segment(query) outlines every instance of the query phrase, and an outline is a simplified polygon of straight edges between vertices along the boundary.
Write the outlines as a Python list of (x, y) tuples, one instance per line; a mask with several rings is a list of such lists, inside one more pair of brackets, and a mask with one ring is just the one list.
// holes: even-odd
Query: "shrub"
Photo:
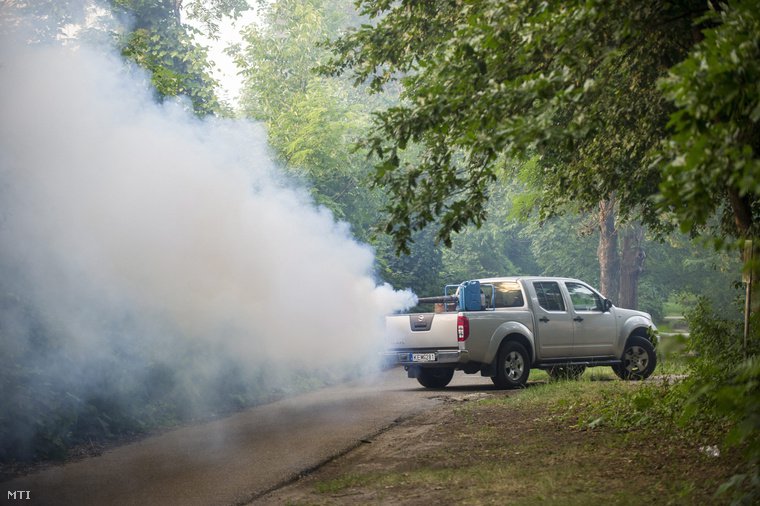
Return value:
[(751, 333), (745, 350), (743, 321), (739, 318), (732, 318), (715, 314), (706, 299), (700, 299), (695, 307), (687, 316), (691, 331), (689, 347), (694, 357), (690, 365), (690, 377), (681, 387), (688, 396), (682, 420), (696, 427), (705, 425), (706, 420), (721, 421), (730, 428), (723, 442), (725, 447), (741, 447), (746, 460), (744, 466), (745, 472), (736, 475), (720, 487), (719, 493), (731, 493), (736, 504), (755, 504), (760, 497), (760, 361), (758, 354), (760, 350), (760, 318), (757, 313), (753, 314), (750, 324)]

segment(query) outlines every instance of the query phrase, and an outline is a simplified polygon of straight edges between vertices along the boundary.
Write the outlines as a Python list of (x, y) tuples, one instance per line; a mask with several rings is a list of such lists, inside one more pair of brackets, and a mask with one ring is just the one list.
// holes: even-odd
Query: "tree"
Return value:
[[(661, 218), (651, 196), (657, 192), (660, 171), (647, 158), (663, 137), (670, 107), (655, 85), (666, 69), (684, 57), (692, 39), (692, 20), (705, 10), (702, 2), (687, 0), (673, 3), (626, 1), (612, 9), (603, 1), (550, 3), (529, 0), (513, 3), (484, 0), (473, 2), (450, 1), (433, 7), (412, 2), (364, 1), (364, 12), (378, 21), (373, 25), (366, 25), (334, 42), (336, 56), (322, 71), (335, 74), (351, 70), (357, 82), (369, 81), (376, 90), (393, 80), (402, 81), (404, 104), (377, 114), (374, 131), (364, 144), (377, 158), (375, 181), (391, 191), (386, 227), (401, 252), (408, 246), (411, 231), (440, 220), (438, 239), (449, 245), (451, 234), (470, 222), (481, 227), (487, 216), (488, 187), (503, 157), (537, 156), (541, 197), (535, 200), (542, 221), (571, 207), (583, 211), (598, 210), (600, 279), (602, 290), (620, 304), (636, 308), (638, 277), (643, 269), (642, 228), (639, 221), (658, 226)], [(421, 164), (405, 164), (401, 153), (414, 143), (424, 146)]]
[[(668, 110), (655, 85), (657, 78), (684, 54), (691, 36), (691, 20), (705, 8), (701, 1), (668, 3), (627, 1), (611, 10), (602, 1), (545, 2), (529, 0), (507, 3), (494, 0), (427, 2), (360, 1), (364, 13), (375, 20), (334, 42), (336, 56), (322, 70), (327, 73), (351, 72), (357, 82), (368, 81), (375, 90), (392, 80), (402, 81), (404, 103), (377, 114), (374, 130), (363, 145), (378, 158), (375, 178), (393, 194), (387, 228), (403, 251), (412, 231), (440, 219), (439, 239), (448, 245), (451, 234), (469, 223), (482, 224), (486, 217), (487, 188), (500, 157), (540, 154), (545, 197), (539, 201), (543, 218), (552, 215), (571, 201), (590, 208), (614, 194), (622, 216), (637, 213), (654, 220), (656, 211), (646, 198), (657, 190), (657, 171), (643, 162), (648, 149), (661, 138)], [(416, 142), (424, 147), (421, 164), (404, 164), (399, 154)]]
[[(756, 0), (723, 2), (705, 18), (712, 26), (702, 32), (703, 40), (697, 43), (686, 59), (674, 67), (662, 82), (662, 89), (676, 107), (669, 124), (673, 131), (662, 147), (660, 162), (663, 168), (662, 197), (663, 208), (672, 214), (683, 230), (692, 233), (706, 232), (712, 235), (716, 245), (741, 246), (746, 270), (756, 278), (759, 270), (757, 258), (758, 219), (760, 215), (760, 90), (757, 85), (760, 78), (760, 6)], [(743, 332), (737, 332), (733, 321), (696, 312), (699, 331), (691, 336), (698, 356), (707, 357), (695, 371), (692, 390), (692, 410), (730, 420), (734, 425), (726, 439), (726, 444), (742, 446), (747, 467), (723, 485), (722, 489), (735, 489), (735, 503), (751, 504), (760, 498), (760, 427), (757, 410), (760, 403), (757, 329), (760, 290), (756, 282), (749, 284), (746, 308), (753, 314), (745, 316)]]
[(350, 222), (355, 237), (372, 244), (376, 251), (378, 276), (398, 287), (408, 287), (421, 294), (438, 294), (441, 288), (441, 251), (435, 247), (432, 230), (418, 231), (409, 255), (397, 256), (387, 238), (376, 234), (377, 214), (388, 197), (381, 190), (367, 187), (371, 167), (364, 151), (355, 150), (355, 142), (368, 131), (372, 110), (398, 101), (394, 92), (370, 95), (361, 87), (356, 88), (345, 78), (319, 76), (313, 69), (326, 61), (331, 53), (321, 43), (340, 33), (358, 18), (350, 2), (328, 2), (321, 0), (279, 0), (262, 8), (262, 22), (246, 27), (243, 46), (233, 50), (245, 81), (241, 101), (244, 116), (266, 122), (270, 146), (290, 176), (303, 181), (317, 203), (330, 209), (337, 218)]
[(415, 233), (414, 242), (409, 255), (396, 255), (390, 241), (385, 237), (379, 237), (374, 241), (377, 252), (378, 273), (381, 278), (395, 287), (410, 288), (414, 293), (424, 296), (441, 295), (444, 284), (459, 281), (467, 278), (447, 278), (441, 274), (444, 267), (442, 250), (435, 244), (433, 228), (429, 228)]
[(77, 0), (3, 0), (0, 4), (0, 31), (15, 30), (23, 30), (23, 34), (30, 42), (51, 41), (56, 38), (64, 35), (66, 26), (74, 24), (81, 24), (85, 22), (87, 14), (84, 2)]
[(671, 69), (660, 85), (667, 97), (677, 107), (669, 122), (672, 132), (661, 149), (659, 161), (663, 167), (662, 202), (664, 209), (671, 213), (683, 231), (691, 233), (709, 232), (721, 246), (725, 237), (742, 241), (758, 237), (758, 220), (760, 213), (760, 92), (756, 84), (760, 79), (760, 7), (757, 1), (735, 1), (721, 6), (721, 10), (711, 10), (704, 20), (715, 26), (702, 32), (704, 39), (697, 44), (686, 59)]
[(353, 152), (352, 146), (356, 136), (367, 129), (369, 114), (366, 101), (343, 80), (318, 76), (311, 70), (325, 59), (328, 52), (318, 44), (340, 30), (350, 19), (343, 8), (318, 0), (281, 0), (271, 4), (262, 11), (264, 23), (247, 26), (244, 36), (245, 48), (238, 48), (236, 61), (245, 79), (241, 100), (243, 115), (266, 123), (270, 143), (276, 155), (290, 173), (305, 180), (317, 202), (329, 208), (337, 217), (349, 220), (359, 234), (369, 228), (377, 198), (365, 190), (362, 183), (369, 169), (364, 155)]
[[(49, 42), (63, 39), (76, 42), (115, 43), (122, 55), (150, 72), (157, 99), (162, 101), (167, 97), (186, 96), (190, 99), (194, 112), (199, 115), (226, 113), (225, 108), (218, 100), (215, 91), (217, 84), (210, 74), (214, 64), (208, 60), (207, 49), (195, 40), (195, 36), (201, 33), (213, 38), (219, 29), (218, 23), (225, 17), (237, 18), (248, 6), (246, 0), (193, 0), (185, 4), (180, 0), (54, 0), (14, 1), (3, 4), (3, 28), (24, 29), (24, 35), (32, 42)], [(183, 16), (198, 23), (201, 28), (195, 28), (182, 20)]]
[(598, 215), (599, 241), (597, 249), (597, 254), (600, 270), (600, 282), (599, 286), (601, 293), (610, 298), (614, 298), (612, 302), (618, 302), (617, 297), (620, 287), (620, 260), (618, 252), (618, 232), (616, 224), (615, 199), (613, 195), (608, 199), (602, 200), (599, 204)]
[(489, 193), (492, 197), (488, 204), (489, 221), (480, 227), (469, 226), (453, 236), (451, 247), (443, 250), (443, 262), (441, 276), (448, 283), (469, 279), (488, 277), (537, 274), (540, 270), (538, 258), (532, 249), (535, 237), (525, 231), (532, 226), (514, 218), (514, 203), (516, 194), (520, 191), (522, 184), (500, 180), (490, 186)]
[[(220, 113), (224, 110), (216, 96), (215, 89), (217, 84), (210, 72), (213, 64), (208, 60), (207, 49), (194, 40), (194, 35), (199, 31), (182, 21), (182, 0), (109, 0), (115, 12), (130, 19), (130, 28), (120, 39), (119, 46), (123, 55), (151, 72), (151, 80), (156, 90), (157, 98), (162, 101), (165, 97), (188, 96), (197, 115)], [(228, 15), (235, 18), (248, 8), (246, 0), (215, 0), (204, 3), (199, 0), (194, 0), (186, 7), (190, 18), (197, 19), (206, 29), (208, 35), (214, 37), (220, 20)]]

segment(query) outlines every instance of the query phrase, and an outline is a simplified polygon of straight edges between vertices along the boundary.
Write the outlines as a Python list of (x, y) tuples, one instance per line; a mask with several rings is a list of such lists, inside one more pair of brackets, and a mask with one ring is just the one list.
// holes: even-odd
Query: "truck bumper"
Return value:
[(440, 364), (450, 365), (460, 363), (465, 363), (469, 361), (469, 352), (466, 350), (447, 350), (403, 351), (388, 351), (381, 354), (386, 363), (395, 365), (398, 364), (408, 366), (434, 366)]

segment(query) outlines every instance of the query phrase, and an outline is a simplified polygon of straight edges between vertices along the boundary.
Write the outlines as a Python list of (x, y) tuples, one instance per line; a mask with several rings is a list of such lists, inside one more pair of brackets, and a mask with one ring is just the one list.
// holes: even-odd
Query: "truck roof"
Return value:
[(526, 281), (539, 281), (543, 280), (552, 281), (566, 281), (581, 282), (580, 280), (573, 278), (560, 277), (548, 276), (510, 276), (506, 277), (501, 277), (485, 278), (477, 280), (481, 283), (490, 283), (506, 281), (512, 281), (514, 282), (523, 280)]

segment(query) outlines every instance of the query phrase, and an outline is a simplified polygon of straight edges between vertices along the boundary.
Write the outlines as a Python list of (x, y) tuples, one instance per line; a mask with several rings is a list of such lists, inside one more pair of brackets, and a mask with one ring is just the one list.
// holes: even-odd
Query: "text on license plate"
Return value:
[(412, 362), (434, 362), (437, 360), (436, 353), (411, 353), (411, 358), (410, 356)]

